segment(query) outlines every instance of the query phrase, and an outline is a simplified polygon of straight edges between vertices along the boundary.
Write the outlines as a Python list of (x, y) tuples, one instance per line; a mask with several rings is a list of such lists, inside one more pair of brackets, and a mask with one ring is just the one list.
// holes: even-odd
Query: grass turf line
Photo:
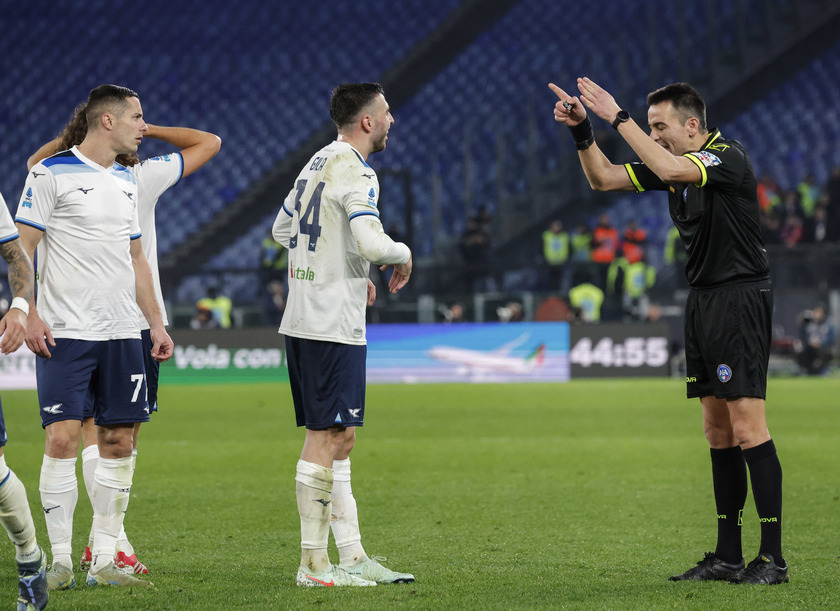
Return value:
[[(836, 404), (838, 380), (771, 380), (767, 411), (785, 475), (784, 550), (791, 567), (791, 584), (770, 588), (666, 582), (667, 576), (685, 570), (714, 547), (715, 524), (708, 449), (703, 438), (699, 402), (685, 400), (682, 382), (669, 380), (601, 380), (552, 385), (455, 385), (371, 386), (368, 391), (366, 422), (353, 453), (353, 483), (366, 551), (389, 557), (388, 567), (416, 574), (417, 583), (364, 589), (306, 589), (294, 587), (300, 540), (292, 477), (304, 434), (294, 426), (288, 387), (270, 384), (161, 387), (161, 410), (141, 432), (138, 464), (126, 526), (140, 559), (150, 567), (154, 590), (107, 590), (85, 587), (79, 571), (75, 591), (53, 593), (48, 609), (348, 609), (575, 609), (840, 608), (836, 518), (840, 504), (840, 474), (835, 467), (840, 435)], [(37, 488), (43, 445), (34, 392), (4, 391), (2, 397), (8, 432), (7, 461), (25, 483), (42, 545), (48, 544)], [(17, 590), (12, 547), (0, 554), (0, 606), (11, 607)], [(74, 558), (78, 557), (87, 538), (91, 514), (78, 463), (80, 494), (74, 527)], [(749, 561), (757, 551), (759, 528), (751, 497), (744, 512), (744, 549)]]

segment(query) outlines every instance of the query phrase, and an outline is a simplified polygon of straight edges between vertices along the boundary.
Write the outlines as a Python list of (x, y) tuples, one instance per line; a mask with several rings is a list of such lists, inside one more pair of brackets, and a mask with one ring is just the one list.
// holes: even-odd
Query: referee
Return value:
[[(754, 170), (740, 142), (725, 139), (718, 129), (707, 129), (704, 100), (694, 88), (684, 83), (670, 84), (647, 95), (649, 136), (622, 110), (610, 94), (588, 78), (578, 78), (579, 97), (572, 97), (554, 84), (548, 84), (560, 100), (554, 107), (555, 120), (568, 126), (577, 145), (581, 164), (592, 189), (607, 191), (668, 190), (669, 211), (688, 254), (686, 273), (691, 289), (686, 305), (685, 328), (687, 397), (700, 397), (706, 437), (710, 445), (718, 527), (717, 547), (693, 567), (669, 580), (727, 580), (735, 583), (772, 584), (788, 582), (788, 568), (781, 549), (782, 469), (764, 417), (773, 299), (768, 262), (759, 227), (759, 211)], [(612, 125), (639, 156), (641, 163), (613, 165), (595, 143), (592, 128), (585, 107)], [(747, 465), (761, 528), (759, 555), (745, 567), (743, 559), (740, 522), (747, 494)]]

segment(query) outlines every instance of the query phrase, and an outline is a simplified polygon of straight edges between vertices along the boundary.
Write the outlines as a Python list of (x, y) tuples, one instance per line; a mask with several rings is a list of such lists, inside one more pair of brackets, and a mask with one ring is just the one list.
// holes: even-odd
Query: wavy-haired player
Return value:
[[(717, 547), (692, 568), (670, 580), (728, 580), (735, 583), (775, 584), (789, 581), (781, 543), (782, 497), (782, 469), (766, 424), (765, 404), (773, 306), (773, 295), (768, 260), (760, 232), (756, 177), (751, 163), (742, 145), (707, 127), (705, 102), (698, 92), (686, 83), (672, 83), (647, 95), (649, 136), (633, 121), (608, 92), (586, 77), (576, 79), (580, 96), (571, 96), (554, 84), (548, 85), (559, 99), (554, 108), (555, 120), (568, 126), (578, 149), (580, 162), (592, 189), (611, 191), (667, 191), (670, 214), (688, 254), (686, 274), (691, 290), (686, 303), (685, 338), (687, 397), (700, 399), (706, 437), (711, 449), (713, 487), (717, 510)], [(639, 157), (642, 163), (613, 164), (597, 146), (586, 108), (613, 126)], [(761, 528), (759, 555), (745, 567), (742, 553), (741, 514), (747, 495), (747, 465)]]

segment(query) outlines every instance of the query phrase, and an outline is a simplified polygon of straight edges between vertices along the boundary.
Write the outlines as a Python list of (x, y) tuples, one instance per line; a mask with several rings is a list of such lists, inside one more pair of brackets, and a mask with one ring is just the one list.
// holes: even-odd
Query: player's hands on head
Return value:
[(556, 94), (559, 99), (554, 108), (554, 115), (555, 121), (559, 122), (571, 127), (576, 125), (586, 119), (587, 114), (585, 109), (577, 96), (571, 97), (562, 89), (553, 83), (549, 83), (548, 87)]
[(0, 349), (0, 353), (5, 354), (10, 354), (14, 352), (22, 345), (26, 338), (27, 326), (27, 315), (21, 310), (17, 308), (11, 308), (7, 313), (0, 321)]
[(37, 356), (45, 358), (50, 358), (51, 354), (48, 346), (56, 347), (56, 344), (48, 325), (45, 324), (33, 308), (29, 314), (27, 324), (26, 343), (28, 348)]
[(393, 265), (384, 265), (380, 267), (380, 270), (385, 271), (393, 266), (393, 272), (390, 278), (388, 287), (390, 293), (395, 294), (407, 284), (412, 271), (412, 259), (411, 256), (406, 263)]
[(585, 76), (577, 79), (577, 86), (581, 94), (580, 98), (585, 106), (591, 109), (600, 118), (611, 123), (616, 117), (617, 113), (621, 110), (620, 106), (616, 103), (612, 95)]

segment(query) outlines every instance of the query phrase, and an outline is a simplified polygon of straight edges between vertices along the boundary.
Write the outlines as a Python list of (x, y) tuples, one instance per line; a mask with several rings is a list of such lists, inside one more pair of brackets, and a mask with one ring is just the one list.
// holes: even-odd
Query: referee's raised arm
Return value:
[(549, 87), (557, 96), (560, 100), (555, 104), (554, 113), (555, 121), (566, 125), (569, 129), (577, 147), (581, 165), (592, 189), (602, 191), (634, 191), (635, 187), (623, 166), (613, 164), (600, 149), (595, 141), (593, 129), (582, 102), (576, 97), (569, 96), (565, 91), (553, 83), (549, 83)]

